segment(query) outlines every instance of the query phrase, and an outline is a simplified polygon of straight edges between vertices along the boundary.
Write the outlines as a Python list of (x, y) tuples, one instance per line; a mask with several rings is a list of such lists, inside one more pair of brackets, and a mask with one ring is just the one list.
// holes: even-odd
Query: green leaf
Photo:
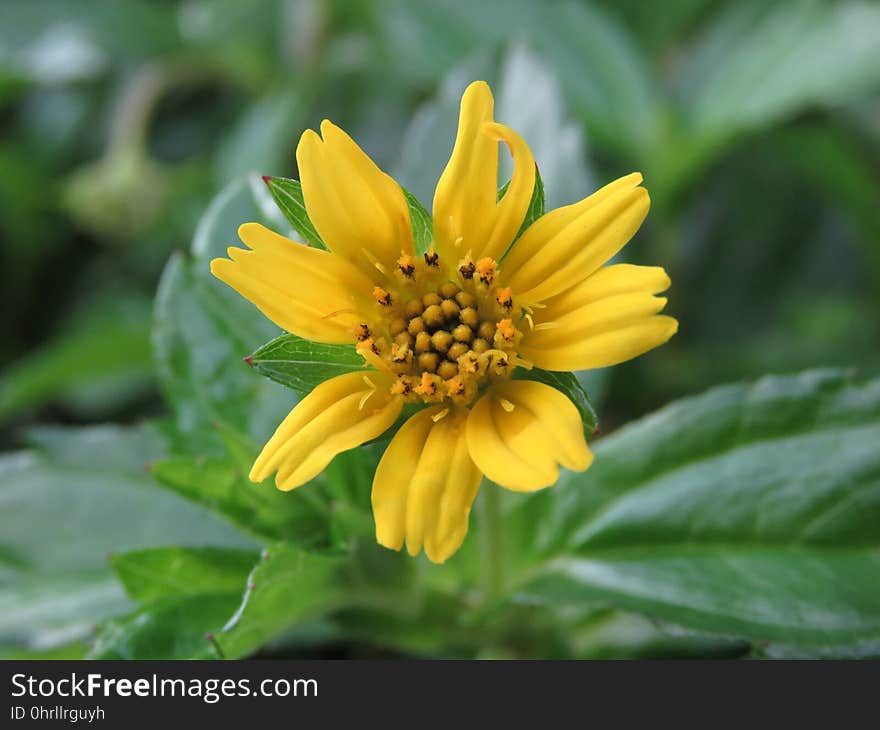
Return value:
[(285, 334), (265, 344), (255, 351), (247, 360), (257, 372), (305, 396), (319, 384), (333, 377), (362, 369), (364, 365), (364, 359), (357, 352), (353, 345), (337, 345), (317, 343), (304, 339), (293, 334)]
[(145, 466), (162, 455), (162, 444), (153, 428), (145, 426), (134, 428), (102, 426), (85, 428), (42, 428), (29, 433), (35, 450), (0, 456), (0, 623), (0, 642), (35, 649), (47, 649), (86, 635), (97, 620), (127, 610), (130, 606), (107, 564), (107, 554), (165, 544), (251, 547), (253, 543), (205, 510), (155, 487)]
[(809, 105), (829, 106), (874, 90), (880, 79), (880, 67), (876, 62), (876, 39), (880, 29), (880, 9), (876, 4), (861, 2), (807, 2), (781, 4), (745, 3), (730, 5), (709, 28), (680, 72), (678, 84), (684, 94), (696, 138), (690, 144), (715, 146), (739, 133), (764, 127)]
[(788, 377), (766, 377), (751, 385), (728, 385), (672, 405), (597, 442), (595, 463), (586, 473), (566, 476), (553, 490), (533, 496), (509, 522), (537, 525), (530, 537), (520, 533), (542, 556), (526, 585), (517, 587), (518, 598), (547, 602), (603, 601), (696, 630), (807, 646), (858, 643), (880, 638), (880, 449), (880, 379), (859, 385), (841, 371), (815, 371)]
[(296, 402), (295, 396), (269, 380), (256, 377), (241, 360), (258, 345), (277, 336), (279, 331), (256, 307), (211, 275), (209, 267), (212, 258), (226, 255), (227, 247), (236, 243), (238, 226), (245, 221), (273, 222), (268, 213), (277, 211), (259, 177), (237, 180), (215, 199), (200, 222), (194, 239), (191, 256), (174, 255), (163, 273), (156, 299), (153, 333), (153, 349), (160, 383), (176, 415), (179, 449), (217, 455), (226, 451), (215, 424), (228, 424), (243, 431), (257, 443), (265, 440)]
[(740, 640), (691, 632), (638, 615), (615, 610), (604, 609), (590, 612), (586, 619), (564, 628), (574, 656), (583, 659), (623, 659), (711, 657), (720, 658), (734, 658), (748, 653), (750, 647), (748, 643)]
[(253, 566), (260, 558), (257, 551), (214, 548), (163, 547), (133, 551), (111, 556), (111, 565), (130, 598), (142, 603), (164, 598), (213, 593), (239, 593), (246, 584), (247, 576)]
[(163, 485), (183, 496), (219, 514), (258, 538), (274, 540), (287, 539), (303, 546), (324, 546), (328, 540), (330, 506), (324, 493), (316, 490), (314, 482), (306, 485), (294, 495), (277, 490), (270, 480), (258, 485), (249, 482), (247, 475), (227, 459), (209, 458), (197, 459), (186, 456), (173, 456), (156, 462), (152, 466), (153, 475)]
[(416, 254), (420, 255), (425, 253), (433, 239), (433, 223), (431, 215), (416, 197), (415, 195), (404, 189), (403, 192), (409, 208), (411, 225), (413, 236), (414, 247)]
[(303, 238), (303, 242), (316, 248), (327, 249), (311, 221), (306, 210), (304, 199), (300, 182), (292, 179), (279, 177), (265, 177), (263, 178), (277, 205), (295, 231)]
[(38, 349), (15, 362), (0, 373), (0, 421), (4, 421), (24, 410), (59, 399), (85, 415), (99, 415), (119, 408), (121, 404), (144, 394), (152, 385), (149, 339), (150, 303), (134, 298), (114, 302), (102, 301), (63, 327), (61, 332)]
[(218, 658), (211, 637), (212, 632), (220, 630), (239, 605), (250, 571), (260, 558), (256, 551), (212, 548), (189, 548), (170, 547), (128, 552), (111, 558), (114, 570), (131, 597), (145, 605), (128, 615), (103, 622), (89, 658), (98, 659), (193, 659)]
[(254, 569), (248, 581), (247, 589), (235, 615), (216, 637), (217, 645), (226, 658), (238, 658), (252, 653), (268, 641), (309, 618), (317, 616), (346, 601), (349, 592), (341, 578), (341, 570), (350, 561), (347, 555), (331, 556), (305, 552), (290, 545), (279, 544), (265, 549), (262, 560)]
[(552, 372), (533, 367), (530, 371), (519, 367), (515, 372), (515, 379), (522, 380), (529, 380), (543, 383), (552, 387), (566, 395), (578, 409), (583, 425), (585, 434), (589, 437), (594, 433), (598, 424), (598, 419), (587, 394), (575, 375), (569, 372)]
[(151, 603), (124, 617), (107, 621), (102, 624), (88, 658), (106, 660), (213, 659), (219, 658), (211, 639), (213, 632), (219, 630), (236, 606), (239, 599), (236, 593), (190, 595), (180, 598), (169, 598)]
[[(285, 169), (291, 145), (291, 130), (301, 128), (304, 124), (310, 100), (302, 85), (285, 85), (260, 97), (256, 102), (245, 109), (240, 118), (225, 137), (216, 154), (216, 178), (223, 186), (230, 180), (252, 171), (270, 174)], [(269, 177), (266, 181), (272, 190)]]

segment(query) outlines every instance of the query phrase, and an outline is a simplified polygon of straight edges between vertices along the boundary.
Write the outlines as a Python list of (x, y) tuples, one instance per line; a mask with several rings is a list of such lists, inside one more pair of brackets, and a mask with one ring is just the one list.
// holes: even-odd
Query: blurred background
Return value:
[(853, 365), (876, 372), (880, 334), (880, 9), (875, 2), (723, 2), (704, 0), (587, 2), (343, 0), (2, 0), (0, 19), (0, 287), (0, 444), (17, 447), (22, 424), (137, 420), (163, 411), (152, 372), (149, 340), (152, 296), (169, 253), (186, 247), (209, 200), (229, 181), (247, 171), (296, 177), (293, 151), (301, 131), (328, 116), (348, 130), (373, 157), (429, 205), (434, 183), (451, 148), (458, 96), (469, 79), (486, 78), (495, 84), (499, 118), (519, 129), (534, 148), (548, 188), (548, 205), (573, 202), (618, 175), (641, 169), (654, 204), (647, 223), (625, 255), (632, 261), (666, 266), (673, 279), (669, 310), (681, 320), (681, 332), (668, 347), (608, 373), (600, 398), (605, 429), (714, 383), (821, 365)]
[[(244, 488), (249, 452), (270, 431), (294, 396), (249, 372), (239, 359), (277, 332), (232, 293), (218, 305), (204, 288), (187, 300), (189, 289), (210, 278), (204, 261), (173, 255), (190, 249), (197, 223), (218, 193), (232, 184), (231, 205), (213, 217), (214, 251), (233, 243), (242, 194), (254, 210), (248, 173), (298, 177), (293, 153), (302, 130), (328, 117), (346, 129), (373, 158), (427, 205), (453, 144), (460, 93), (469, 81), (482, 77), (494, 86), (497, 118), (519, 130), (535, 152), (546, 187), (547, 208), (574, 202), (621, 174), (641, 170), (653, 201), (650, 216), (623, 255), (632, 262), (665, 266), (673, 280), (668, 310), (682, 325), (672, 342), (632, 363), (584, 376), (605, 434), (661, 405), (720, 383), (823, 366), (857, 367), (866, 377), (880, 371), (880, 3), (863, 0), (767, 2), (570, 0), (0, 0), (0, 309), (0, 580), (0, 642), (49, 652), (87, 635), (95, 621), (132, 607), (106, 563), (105, 552), (164, 544), (257, 546), (201, 507), (155, 489), (143, 466), (161, 457), (164, 448), (148, 420), (168, 429), (170, 411), (159, 386), (176, 401), (186, 457), (158, 478), (186, 497), (189, 486), (205, 490), (201, 504), (265, 517), (257, 533), (284, 540), (315, 518), (301, 515), (311, 500), (285, 500), (274, 491), (261, 502)], [(342, 482), (356, 475), (359, 508), (368, 509), (369, 467), (339, 466)], [(220, 337), (199, 307), (215, 305), (237, 325)], [(656, 627), (641, 618), (619, 643), (652, 642)], [(229, 423), (256, 440), (229, 457)], [(195, 655), (175, 637), (147, 656)], [(164, 268), (167, 293), (154, 324), (153, 299)], [(216, 608), (218, 626), (232, 613), (225, 602)], [(202, 650), (204, 627), (198, 623), (192, 644)], [(137, 648), (103, 656), (144, 656)], [(205, 452), (234, 463), (203, 462)], [(179, 484), (173, 467), (192, 471)], [(612, 656), (645, 652), (615, 647)], [(402, 571), (419, 570), (383, 557)], [(240, 601), (240, 580), (228, 600)]]

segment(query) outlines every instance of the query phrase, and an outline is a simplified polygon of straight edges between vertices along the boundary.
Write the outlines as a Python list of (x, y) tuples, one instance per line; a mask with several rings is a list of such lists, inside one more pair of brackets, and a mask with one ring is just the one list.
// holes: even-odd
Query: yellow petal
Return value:
[(519, 239), (504, 261), (504, 269), (509, 283), (522, 301), (541, 302), (581, 282), (616, 254), (636, 232), (647, 214), (650, 204), (647, 190), (638, 186), (642, 178), (638, 172), (611, 183), (579, 203), (554, 210), (539, 219)]
[(296, 153), (306, 209), (316, 229), (330, 250), (345, 257), (371, 276), (376, 276), (376, 262), (390, 271), (403, 251), (412, 255), (413, 247), (408, 205), (400, 187), (390, 176), (380, 170), (344, 131), (326, 120), (321, 125), (322, 138), (312, 130), (307, 130), (301, 137)]
[(558, 295), (546, 300), (543, 307), (535, 311), (535, 322), (551, 321), (572, 312), (581, 307), (604, 298), (623, 294), (641, 292), (649, 294), (656, 294), (669, 288), (671, 282), (663, 267), (640, 266), (629, 264), (616, 264), (603, 267), (573, 287)]
[[(457, 136), (450, 159), (436, 187), (433, 205), (435, 247), (442, 258), (454, 262), (469, 253), (475, 260), (484, 257), (500, 258), (519, 229), (530, 202), (535, 176), (534, 159), (527, 145), (517, 133), (493, 120), (494, 103), (491, 91), (484, 81), (476, 81), (469, 85), (462, 96)], [(497, 201), (498, 171), (498, 142), (505, 142), (513, 158), (514, 171), (510, 186), (501, 201)]]
[(258, 457), (250, 473), (250, 480), (260, 482), (276, 471), (276, 486), (285, 492), (301, 485), (318, 475), (337, 454), (356, 447), (379, 436), (393, 424), (402, 409), (402, 400), (387, 391), (390, 383), (384, 374), (373, 372), (354, 372), (335, 377), (319, 385), (293, 409), (278, 428)]
[(358, 312), (369, 309), (367, 298), (372, 287), (369, 279), (339, 256), (294, 242), (257, 223), (246, 223), (239, 228), (239, 236), (252, 250), (230, 247), (228, 253), (232, 260), (220, 258), (211, 261), (211, 272), (253, 303), (271, 320), (283, 329), (308, 339), (328, 343), (349, 343), (353, 341), (353, 328), (364, 319)]
[(536, 319), (536, 328), (525, 335), (522, 342), (523, 347), (547, 350), (581, 342), (606, 332), (623, 329), (628, 326), (642, 321), (660, 312), (667, 303), (667, 298), (654, 296), (646, 292), (636, 292), (610, 296), (594, 301), (572, 310), (544, 325), (540, 319)]
[(452, 414), (434, 421), (443, 409), (436, 407), (421, 411), (409, 419), (396, 434), (381, 460), (374, 477), (372, 500), (378, 543), (398, 551), (406, 541), (408, 553), (415, 556), (423, 547), (431, 562), (442, 563), (458, 550), (467, 532), (469, 513), (482, 476), (470, 457), (465, 436), (466, 414)]
[(484, 125), (493, 121), (494, 102), (490, 88), (484, 81), (475, 81), (469, 85), (462, 96), (457, 134), (451, 157), (438, 182), (433, 201), (434, 235), (435, 246), (442, 259), (456, 261), (469, 251), (475, 252), (484, 245), (491, 232), (497, 196), (498, 140), (485, 133)]
[(514, 164), (514, 169), (508, 189), (495, 208), (495, 218), (492, 230), (485, 245), (478, 251), (474, 250), (474, 258), (487, 257), (499, 260), (511, 244), (523, 221), (530, 204), (535, 180), (535, 161), (530, 149), (523, 139), (511, 129), (501, 124), (494, 123), (485, 125), (486, 134), (495, 139), (505, 143), (510, 151)]
[(520, 354), (537, 366), (547, 370), (566, 371), (606, 367), (620, 363), (638, 356), (668, 341), (678, 331), (678, 322), (670, 316), (655, 315), (622, 322), (618, 327), (564, 343), (559, 341), (554, 345), (542, 346), (547, 343), (540, 336), (543, 332), (536, 332), (523, 339), (519, 349)]
[(550, 386), (532, 381), (509, 381), (495, 385), (474, 406), (468, 419), (466, 433), (471, 458), (486, 476), (502, 486), (515, 491), (532, 491), (554, 484), (558, 477), (558, 465), (580, 471), (589, 467), (593, 457), (587, 446), (579, 413), (568, 398)]

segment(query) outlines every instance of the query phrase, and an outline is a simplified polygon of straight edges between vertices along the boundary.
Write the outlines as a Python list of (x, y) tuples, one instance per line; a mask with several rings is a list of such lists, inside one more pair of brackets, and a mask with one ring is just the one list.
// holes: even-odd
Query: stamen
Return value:
[(413, 257), (403, 252), (397, 262), (398, 269), (403, 276), (410, 279), (414, 278), (416, 269)]
[(384, 265), (380, 262), (376, 258), (368, 249), (362, 247), (361, 251), (377, 270), (379, 270), (383, 275), (388, 276), (388, 271)]
[(448, 415), (450, 409), (446, 408), (431, 417), (433, 422), (436, 423), (438, 422)]
[(512, 293), (510, 288), (499, 288), (496, 293), (496, 300), (500, 306), (501, 306), (505, 309), (510, 310), (513, 305)]
[(514, 366), (522, 367), (527, 370), (533, 369), (534, 365), (531, 361), (522, 358), (514, 354), (513, 361)]
[(497, 333), (505, 340), (510, 341), (515, 337), (516, 331), (515, 327), (514, 327), (511, 319), (504, 319), (497, 322), (496, 327)]
[(502, 397), (499, 401), (502, 407), (505, 411), (509, 413), (513, 411), (515, 407), (513, 403), (508, 400)]
[(554, 329), (559, 327), (559, 323), (554, 321), (546, 322), (539, 323), (533, 326), (533, 331), (542, 331)]
[[(494, 258), (484, 257), (475, 262), (470, 252), (458, 261), (459, 273), (450, 278), (429, 272), (414, 256), (403, 251), (396, 263), (398, 283), (373, 287), (373, 297), (384, 309), (382, 321), (366, 323), (354, 318), (351, 327), (357, 341), (356, 346), (368, 366), (392, 375), (393, 381), (387, 391), (408, 401), (450, 406), (435, 415), (435, 422), (446, 416), (454, 404), (470, 404), (493, 380), (510, 378), (515, 367), (531, 368), (533, 364), (516, 356), (516, 348), (523, 334), (525, 319), (531, 329), (536, 329), (531, 306), (515, 301), (511, 288), (497, 286), (499, 268)], [(376, 389), (375, 380), (364, 377), (369, 390), (360, 395), (359, 409), (365, 408)], [(425, 256), (427, 266), (440, 268), (439, 257), (432, 244)], [(502, 400), (502, 407), (509, 413), (515, 406), (510, 400)], [(463, 279), (476, 279), (473, 283), (462, 286)], [(463, 239), (458, 237), (455, 245), (463, 247)], [(510, 314), (515, 307), (516, 319)], [(402, 277), (409, 279), (404, 286)], [(427, 282), (420, 280), (427, 274)]]
[(376, 391), (375, 388), (364, 393), (359, 402), (358, 407), (359, 410), (363, 410), (364, 406), (371, 396), (375, 394)]
[(407, 376), (401, 375), (390, 388), (390, 392), (394, 395), (400, 395), (404, 396), (409, 395), (412, 390), (412, 387)]
[(392, 296), (388, 291), (379, 286), (375, 286), (373, 290), (373, 296), (380, 305), (385, 306), (390, 306), (392, 303)]
[(495, 276), (497, 263), (491, 258), (485, 257), (476, 262), (475, 268), (479, 278), (482, 283), (487, 285), (491, 284)]
[(372, 365), (376, 368), (391, 375), (397, 375), (392, 370), (384, 358), (380, 357), (378, 348), (372, 338), (368, 338), (362, 342), (357, 344), (356, 348), (359, 354), (364, 358), (366, 362)]
[(436, 394), (437, 386), (435, 380), (438, 376), (432, 376), (432, 374), (427, 372), (423, 372), (421, 378), (421, 383), (412, 390), (420, 395), (429, 397)]
[(454, 241), (454, 247), (458, 249), (461, 245), (463, 241), (463, 237), (462, 236), (458, 236)]

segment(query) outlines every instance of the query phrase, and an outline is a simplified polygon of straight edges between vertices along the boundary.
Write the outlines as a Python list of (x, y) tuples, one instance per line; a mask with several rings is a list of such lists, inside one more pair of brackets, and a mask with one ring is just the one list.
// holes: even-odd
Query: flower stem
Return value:
[(481, 527), (485, 596), (486, 602), (490, 602), (502, 593), (504, 584), (503, 543), (500, 490), (496, 484), (489, 483), (482, 489), (481, 512)]

